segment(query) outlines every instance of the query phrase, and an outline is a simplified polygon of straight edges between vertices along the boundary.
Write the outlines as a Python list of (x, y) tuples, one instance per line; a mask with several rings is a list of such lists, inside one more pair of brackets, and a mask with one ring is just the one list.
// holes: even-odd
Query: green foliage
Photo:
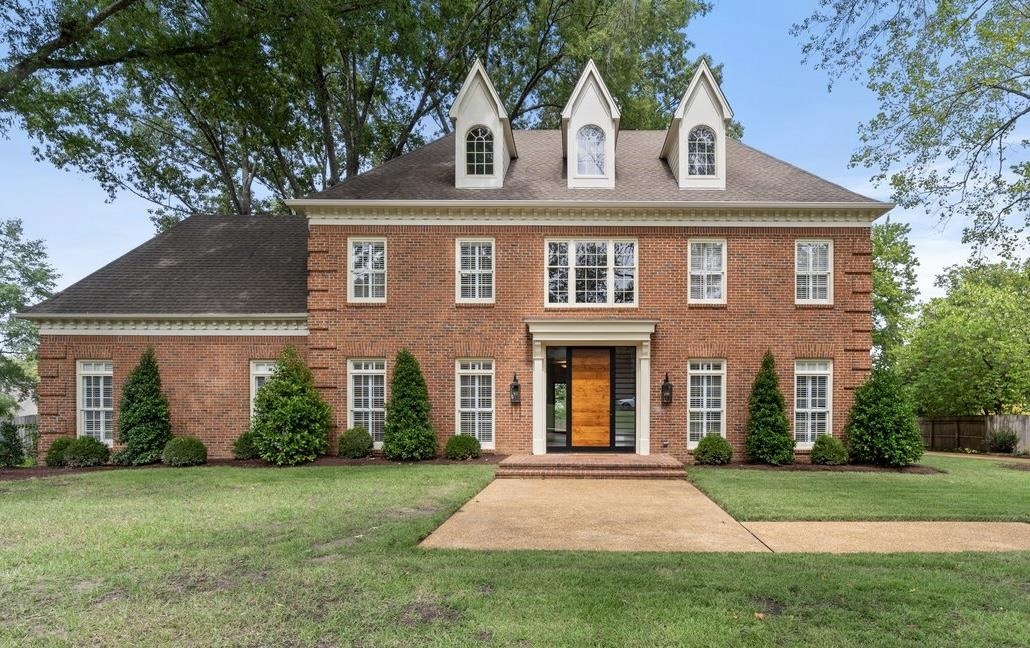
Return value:
[(932, 299), (924, 307), (913, 331), (910, 343), (899, 354), (898, 368), (919, 414), (925, 416), (941, 416), (1012, 413), (1030, 410), (1030, 337), (1026, 333), (1030, 328), (1030, 261), (1021, 265), (1004, 263), (953, 267), (937, 281), (948, 290), (945, 297)]
[(855, 400), (844, 430), (851, 462), (893, 466), (905, 466), (920, 460), (924, 450), (923, 443), (911, 404), (905, 395), (901, 382), (895, 372), (880, 368), (874, 368), (870, 379), (855, 392)]
[(195, 466), (206, 463), (208, 454), (206, 446), (198, 438), (190, 436), (173, 437), (166, 445), (162, 453), (161, 462), (167, 465), (177, 467)]
[(811, 451), (810, 459), (813, 464), (837, 466), (835, 465), (844, 465), (848, 463), (849, 458), (847, 450), (844, 444), (838, 439), (829, 435), (821, 435), (816, 438)]
[(406, 349), (402, 349), (396, 356), (391, 383), (390, 398), (386, 406), (383, 451), (389, 459), (412, 461), (427, 459), (436, 455), (437, 440), (429, 416), (430, 406), (426, 384), (417, 359)]
[(990, 452), (1010, 454), (1015, 453), (1018, 443), (1018, 436), (1011, 430), (1002, 429), (1000, 430), (993, 430), (988, 433), (986, 437), (986, 443), (987, 447)]
[(72, 467), (91, 467), (106, 464), (110, 458), (110, 450), (105, 444), (92, 437), (81, 437), (70, 441), (63, 453), (63, 461), (65, 466)]
[(61, 437), (53, 441), (45, 456), (45, 465), (51, 467), (62, 467), (66, 465), (65, 460), (65, 452), (75, 439), (68, 437)]
[(328, 450), (328, 434), (332, 421), (332, 412), (315, 387), (313, 376), (293, 347), (287, 347), (280, 358), (273, 374), (259, 389), (255, 398), (252, 428), (254, 435), (254, 444), (263, 460), (276, 465), (293, 465), (313, 461)]
[(168, 400), (162, 392), (160, 374), (153, 348), (149, 346), (142, 356), (139, 363), (131, 372), (123, 385), (120, 403), (118, 426), (118, 442), (126, 446), (115, 455), (115, 463), (126, 465), (139, 465), (155, 463), (161, 460), (161, 454), (171, 435)]
[(25, 455), (21, 440), (18, 434), (18, 427), (11, 422), (7, 421), (0, 423), (0, 468), (17, 467), (25, 463)]
[(447, 458), (453, 460), (464, 460), (478, 458), (481, 454), (481, 444), (475, 437), (465, 434), (458, 434), (449, 438), (444, 453)]
[(710, 434), (703, 437), (699, 442), (694, 452), (694, 460), (696, 464), (707, 465), (721, 465), (730, 463), (732, 456), (732, 448), (730, 444), (726, 439), (719, 435), (714, 434)]
[(916, 309), (918, 290), (916, 283), (916, 269), (919, 265), (914, 248), (908, 239), (911, 229), (910, 225), (890, 222), (889, 217), (884, 223), (874, 224), (871, 229), (872, 244), (873, 284), (873, 347), (878, 362), (886, 366), (892, 366), (911, 326)]
[(775, 366), (775, 361), (771, 351), (766, 351), (763, 357), (761, 368), (757, 374), (752, 386), (749, 398), (749, 413), (747, 423), (746, 453), (750, 461), (775, 465), (791, 464), (794, 458), (794, 439), (790, 432), (784, 397), (780, 390), (779, 379)]
[(366, 431), (364, 427), (358, 426), (347, 430), (340, 436), (338, 445), (339, 447), (338, 454), (342, 457), (355, 459), (367, 457), (372, 453), (374, 441), (371, 435)]
[(239, 436), (235, 441), (233, 447), (233, 455), (236, 460), (249, 460), (261, 458), (255, 443), (255, 433), (249, 430)]

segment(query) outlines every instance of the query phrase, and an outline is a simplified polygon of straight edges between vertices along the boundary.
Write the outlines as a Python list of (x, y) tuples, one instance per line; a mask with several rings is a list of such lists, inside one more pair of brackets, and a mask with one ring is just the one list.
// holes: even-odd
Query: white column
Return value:
[(534, 455), (542, 455), (546, 453), (546, 385), (545, 348), (542, 342), (534, 340), (533, 345), (533, 382), (532, 391), (533, 433), (532, 450)]
[(650, 455), (650, 378), (651, 372), (650, 341), (642, 341), (639, 346), (637, 352), (637, 390), (636, 397), (637, 415), (636, 448), (637, 454), (644, 455)]

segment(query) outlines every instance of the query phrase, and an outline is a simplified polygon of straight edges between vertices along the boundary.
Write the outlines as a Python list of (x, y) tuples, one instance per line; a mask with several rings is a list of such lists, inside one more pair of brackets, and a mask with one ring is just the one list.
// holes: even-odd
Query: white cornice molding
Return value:
[(36, 322), (40, 335), (186, 336), (307, 336), (308, 332), (306, 314), (281, 315), (172, 315), (163, 316), (151, 315), (36, 315), (28, 314), (20, 317)]

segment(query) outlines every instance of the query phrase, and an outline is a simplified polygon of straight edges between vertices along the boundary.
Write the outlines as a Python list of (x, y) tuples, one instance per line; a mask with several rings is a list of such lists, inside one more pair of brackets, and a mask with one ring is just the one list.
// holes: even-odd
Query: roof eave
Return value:
[(37, 313), (27, 311), (16, 313), (12, 317), (31, 321), (56, 320), (121, 320), (152, 321), (172, 319), (206, 321), (231, 320), (241, 321), (250, 320), (260, 320), (264, 321), (275, 320), (288, 321), (306, 319), (308, 315), (306, 312), (290, 313), (149, 313), (142, 314), (136, 313)]

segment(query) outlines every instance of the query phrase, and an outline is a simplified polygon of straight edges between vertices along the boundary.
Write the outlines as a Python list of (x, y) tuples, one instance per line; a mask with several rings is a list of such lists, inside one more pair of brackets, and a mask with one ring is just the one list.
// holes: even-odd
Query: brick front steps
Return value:
[(619, 479), (685, 479), (684, 464), (669, 455), (647, 455), (604, 453), (557, 453), (542, 455), (513, 455), (501, 461), (495, 475), (497, 479), (514, 478)]

